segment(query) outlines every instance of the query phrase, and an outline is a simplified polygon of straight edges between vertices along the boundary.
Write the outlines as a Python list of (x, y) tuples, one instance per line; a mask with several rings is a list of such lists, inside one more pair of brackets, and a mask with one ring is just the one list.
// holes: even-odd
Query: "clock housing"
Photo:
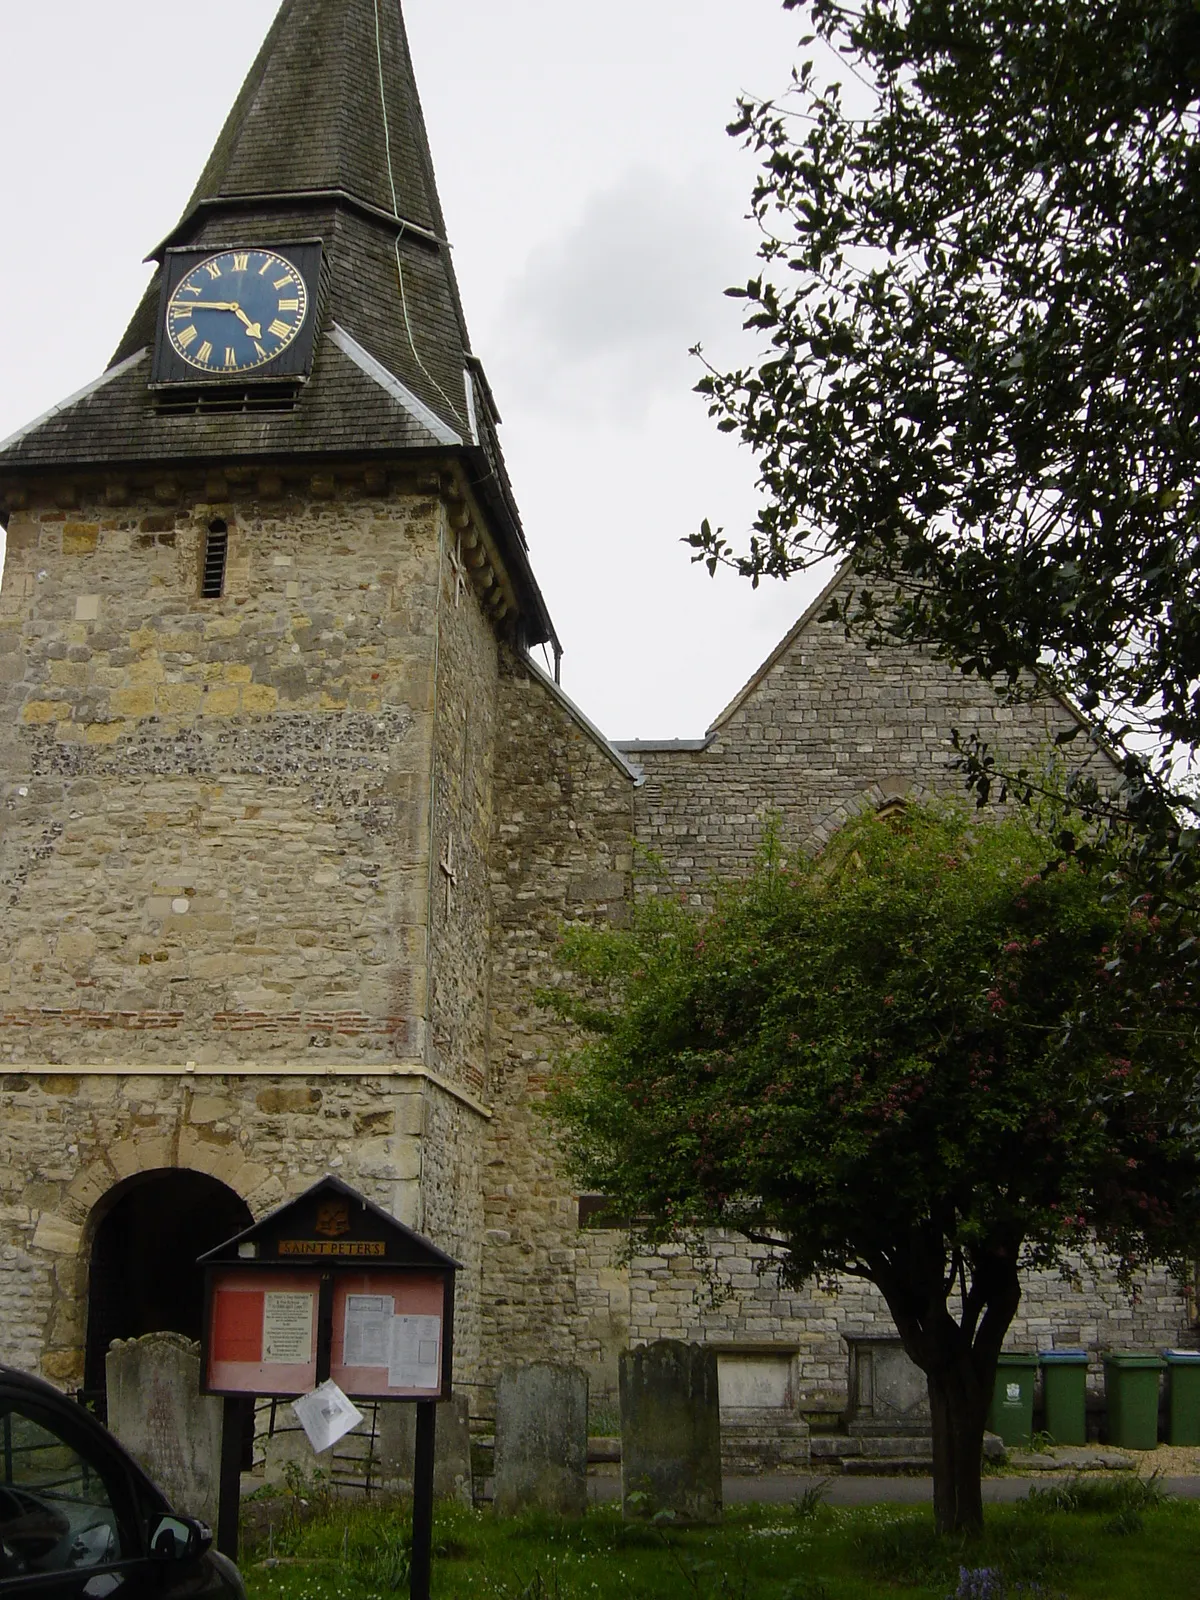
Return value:
[(170, 249), (165, 257), (151, 381), (153, 385), (251, 383), (305, 380), (311, 371), (318, 314), (321, 249), (319, 240), (288, 244), (243, 244), (196, 249)]

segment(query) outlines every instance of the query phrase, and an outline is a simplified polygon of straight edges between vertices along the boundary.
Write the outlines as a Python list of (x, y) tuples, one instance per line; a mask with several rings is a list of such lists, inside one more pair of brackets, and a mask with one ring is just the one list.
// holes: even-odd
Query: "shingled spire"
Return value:
[[(464, 453), (526, 601), (524, 633), (529, 643), (551, 638), (554, 633), (524, 553), (524, 542), (495, 433), (490, 394), (470, 347), (451, 259), (399, 0), (284, 0), (176, 228), (152, 253), (161, 265), (101, 380), (0, 446), (0, 474), (22, 469), (231, 457), (277, 458), (422, 451)], [(150, 356), (158, 330), (162, 269), (167, 249), (283, 245), (319, 238), (323, 254), (312, 374), (289, 411), (168, 413), (150, 387)]]
[(215, 201), (319, 191), (340, 192), (443, 237), (445, 232), (404, 25), (396, 0), (285, 0), (193, 193), (187, 212)]

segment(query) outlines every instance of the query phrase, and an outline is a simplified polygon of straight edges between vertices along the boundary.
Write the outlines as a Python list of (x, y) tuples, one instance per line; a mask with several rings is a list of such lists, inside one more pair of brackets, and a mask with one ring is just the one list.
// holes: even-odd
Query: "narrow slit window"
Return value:
[(219, 599), (223, 595), (228, 548), (228, 529), (225, 521), (217, 520), (210, 524), (206, 537), (201, 585), (201, 597), (205, 599)]

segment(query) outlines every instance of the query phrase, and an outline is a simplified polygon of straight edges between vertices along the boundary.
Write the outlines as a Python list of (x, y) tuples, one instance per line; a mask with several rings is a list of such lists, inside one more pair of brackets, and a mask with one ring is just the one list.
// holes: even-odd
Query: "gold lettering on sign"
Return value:
[(386, 1255), (386, 1241), (320, 1240), (281, 1240), (278, 1245), (278, 1255), (283, 1256), (325, 1256), (382, 1257)]

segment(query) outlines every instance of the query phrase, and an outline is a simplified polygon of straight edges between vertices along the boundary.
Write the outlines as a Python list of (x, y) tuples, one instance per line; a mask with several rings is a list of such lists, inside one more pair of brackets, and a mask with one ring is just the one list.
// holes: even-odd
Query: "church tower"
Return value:
[(0, 446), (0, 504), (9, 543), (0, 609), (0, 1357), (74, 1387), (100, 1388), (108, 1341), (163, 1326), (199, 1331), (195, 1256), (331, 1169), (463, 1260), (458, 1359), (464, 1372), (479, 1357), (489, 998), (489, 854), (493, 841), (500, 674), (530, 646), (558, 642), (533, 575), (497, 440), (494, 403), (466, 332), (398, 0), (285, 0), (179, 223), (154, 253), (159, 270), (102, 376)]

